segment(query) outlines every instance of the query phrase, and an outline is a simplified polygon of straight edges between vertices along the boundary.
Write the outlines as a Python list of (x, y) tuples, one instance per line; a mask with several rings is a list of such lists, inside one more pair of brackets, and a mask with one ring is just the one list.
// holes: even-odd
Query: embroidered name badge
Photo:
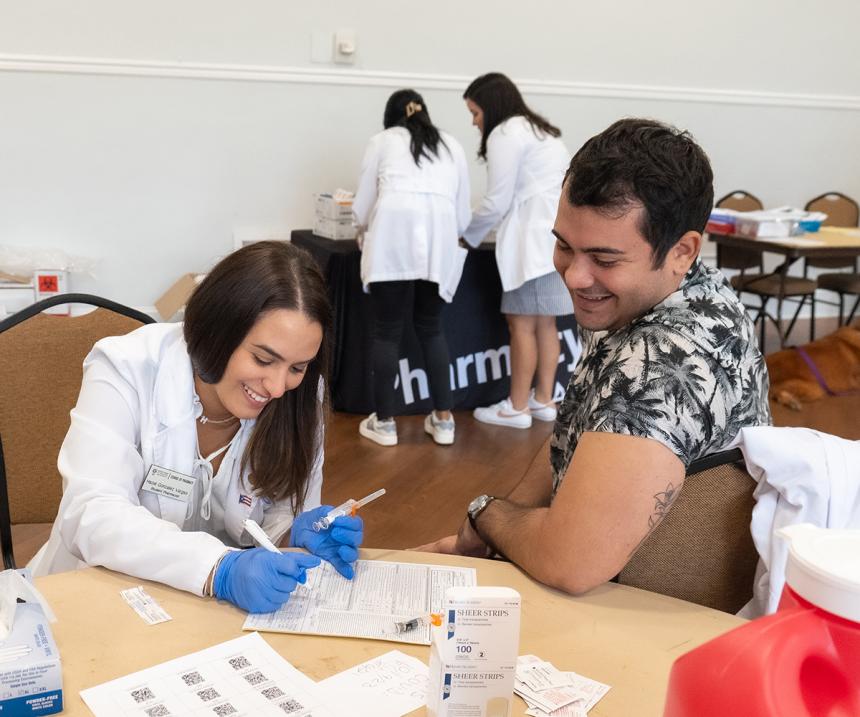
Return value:
[(185, 502), (191, 497), (196, 480), (193, 476), (189, 476), (170, 469), (164, 468), (153, 464), (150, 468), (141, 489), (148, 492)]

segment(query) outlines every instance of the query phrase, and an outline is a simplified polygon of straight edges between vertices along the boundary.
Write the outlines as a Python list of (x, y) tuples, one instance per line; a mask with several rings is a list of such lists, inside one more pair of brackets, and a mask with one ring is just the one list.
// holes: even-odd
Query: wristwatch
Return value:
[(472, 527), (477, 533), (476, 520), (478, 517), (495, 498), (494, 496), (483, 494), (472, 500), (467, 509), (467, 514)]

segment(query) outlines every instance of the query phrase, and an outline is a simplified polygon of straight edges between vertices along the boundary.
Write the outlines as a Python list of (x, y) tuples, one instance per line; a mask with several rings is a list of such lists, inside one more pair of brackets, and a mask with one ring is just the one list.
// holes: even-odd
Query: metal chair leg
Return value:
[(810, 342), (815, 340), (815, 305), (816, 304), (814, 292), (810, 297), (811, 310), (810, 311)]
[(849, 325), (852, 321), (856, 312), (860, 306), (860, 296), (859, 294), (851, 311), (846, 319), (845, 325)]

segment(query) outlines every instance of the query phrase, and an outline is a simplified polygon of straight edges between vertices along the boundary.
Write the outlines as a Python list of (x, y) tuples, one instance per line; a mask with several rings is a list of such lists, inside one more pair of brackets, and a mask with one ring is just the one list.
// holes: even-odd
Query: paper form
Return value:
[(316, 684), (279, 655), (260, 635), (255, 633), (220, 644), (82, 691), (80, 696), (96, 717), (243, 717), (289, 716), (294, 717), (338, 717), (321, 701)]
[[(445, 588), (452, 586), (474, 586), (476, 582), (476, 569), (435, 565), (359, 560), (355, 564), (355, 576), (353, 580), (344, 579), (327, 561), (307, 572), (307, 583), (297, 587), (286, 604), (276, 612), (263, 614), (249, 614), (242, 629), (376, 639), (413, 644), (430, 645), (429, 613), (441, 611)], [(396, 633), (394, 622), (416, 617), (426, 618), (414, 629), (403, 633)]]
[(338, 715), (349, 715), (353, 717), (399, 717), (424, 706), (427, 700), (428, 678), (428, 667), (422, 661), (395, 650), (358, 665), (316, 684), (326, 696), (327, 702)]

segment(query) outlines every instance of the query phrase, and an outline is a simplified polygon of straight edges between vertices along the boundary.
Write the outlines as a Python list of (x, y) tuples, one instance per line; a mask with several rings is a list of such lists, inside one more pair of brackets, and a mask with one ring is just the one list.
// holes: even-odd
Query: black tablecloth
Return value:
[[(467, 409), (493, 403), (507, 396), (509, 389), (509, 338), (506, 322), (500, 313), (501, 287), (492, 244), (469, 253), (454, 301), (443, 310), (443, 327), (449, 344), (454, 405), (455, 409)], [(354, 240), (332, 240), (314, 235), (309, 229), (291, 232), (292, 243), (310, 252), (324, 272), (334, 310), (334, 338), (331, 387), (333, 405), (336, 410), (357, 413), (371, 413), (374, 409), (369, 361), (372, 332), (372, 319), (369, 298), (363, 291), (360, 278), (360, 252)], [(401, 344), (400, 371), (395, 383), (397, 415), (428, 413), (431, 408), (421, 349), (408, 321)], [(558, 318), (558, 328), (562, 335), (562, 358), (558, 369), (556, 392), (561, 392), (568, 380), (574, 359), (576, 325), (572, 316)]]

